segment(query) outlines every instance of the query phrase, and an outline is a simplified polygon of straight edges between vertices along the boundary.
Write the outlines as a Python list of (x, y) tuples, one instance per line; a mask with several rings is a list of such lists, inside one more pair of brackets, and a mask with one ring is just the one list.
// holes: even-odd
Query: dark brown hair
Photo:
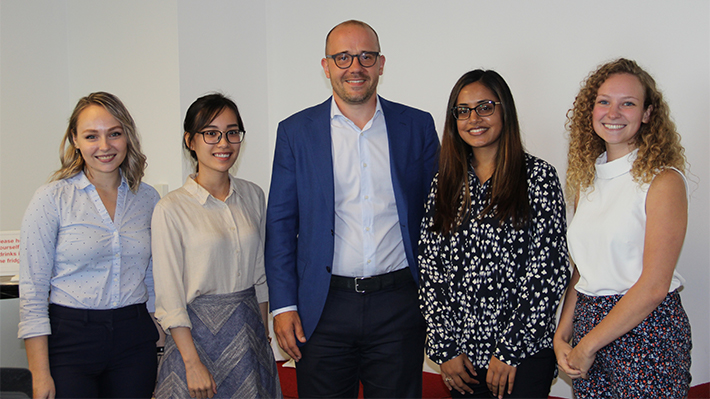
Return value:
[(463, 88), (472, 83), (479, 82), (495, 93), (501, 103), (494, 112), (502, 112), (502, 130), (495, 163), (495, 170), (491, 178), (490, 202), (478, 217), (484, 215), (492, 211), (499, 222), (511, 222), (515, 228), (520, 228), (528, 221), (530, 209), (527, 191), (527, 178), (524, 149), (521, 141), (519, 124), (512, 94), (504, 79), (495, 71), (478, 69), (466, 73), (457, 81), (451, 92), (448, 103), (439, 164), (439, 173), (434, 216), (431, 230), (443, 234), (449, 234), (459, 226), (463, 220), (474, 215), (470, 215), (471, 203), (471, 195), (468, 178), (468, 170), (473, 154), (471, 148), (459, 135), (456, 119), (451, 111), (457, 103), (459, 94)]
[(183, 138), (183, 145), (195, 162), (195, 168), (197, 173), (199, 165), (196, 153), (188, 147), (188, 142), (192, 142), (197, 132), (209, 125), (224, 109), (229, 109), (233, 111), (237, 119), (239, 129), (245, 130), (243, 122), (236, 104), (231, 99), (220, 93), (212, 93), (201, 97), (194, 101), (187, 110), (184, 122), (184, 135), (187, 135), (188, 139)]

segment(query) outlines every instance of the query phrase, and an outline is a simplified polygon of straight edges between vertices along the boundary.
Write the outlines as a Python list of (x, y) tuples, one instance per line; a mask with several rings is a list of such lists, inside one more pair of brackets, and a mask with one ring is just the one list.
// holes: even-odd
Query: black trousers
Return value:
[[(554, 373), (557, 366), (556, 359), (553, 349), (549, 348), (542, 350), (536, 354), (522, 361), (517, 368), (512, 393), (508, 396), (506, 387), (506, 392), (503, 398), (548, 399), (551, 384), (554, 377)], [(486, 383), (487, 369), (476, 369), (477, 375), (473, 378), (480, 382), (477, 384), (468, 384), (474, 390), (473, 394), (461, 394), (455, 389), (451, 390), (452, 398), (496, 398), (488, 388)]]
[(70, 308), (53, 304), (48, 308), (52, 333), (48, 338), (50, 371), (55, 384), (57, 398), (151, 398), (155, 384), (157, 369), (157, 358), (155, 344), (158, 338), (158, 333), (144, 303), (111, 310), (87, 310)]
[(357, 398), (360, 381), (363, 385), (365, 398), (422, 398), (422, 370), (424, 351), (425, 325), (419, 309), (417, 288), (412, 279), (393, 287), (365, 294), (331, 288), (319, 323), (313, 335), (301, 349), (302, 359), (296, 364), (298, 392), (300, 398)]

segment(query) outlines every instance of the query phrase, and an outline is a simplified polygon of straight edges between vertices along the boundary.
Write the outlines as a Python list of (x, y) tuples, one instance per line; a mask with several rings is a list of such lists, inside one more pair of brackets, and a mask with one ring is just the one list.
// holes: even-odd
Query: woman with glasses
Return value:
[(552, 343), (555, 326), (555, 313), (569, 276), (565, 234), (566, 228), (564, 199), (555, 169), (548, 163), (524, 152), (515, 106), (509, 87), (498, 73), (490, 70), (474, 70), (463, 75), (454, 86), (449, 99), (438, 172), (434, 179), (428, 199), (419, 242), (420, 294), (421, 308), (427, 324), (428, 336), (426, 349), (429, 357), (441, 366), (442, 378), (454, 397), (484, 397), (547, 398), (556, 367)]
[(601, 66), (587, 78), (575, 100), (573, 109), (568, 114), (569, 144), (567, 182), (568, 195), (574, 198), (576, 210), (568, 232), (570, 254), (575, 265), (571, 285), (567, 293), (554, 343), (560, 368), (571, 376), (576, 398), (687, 398), (690, 383), (691, 345), (690, 325), (678, 292), (685, 280), (675, 271), (686, 232), (688, 217), (687, 183), (684, 173), (686, 162), (684, 151), (667, 105), (653, 78), (633, 60), (619, 59)]
[(24, 338), (35, 398), (128, 398), (150, 398), (154, 387), (157, 366), (156, 345), (159, 334), (149, 312), (153, 312), (154, 298), (150, 240), (150, 219), (159, 195), (151, 186), (141, 182), (146, 165), (133, 119), (124, 105), (116, 96), (102, 91), (80, 98), (71, 116), (60, 149), (61, 168), (52, 176), (52, 181), (38, 189), (28, 207), (22, 222), (20, 260), (20, 311), (19, 338)]
[(263, 251), (265, 224), (265, 198), (263, 192), (256, 184), (230, 176), (229, 171), (237, 159), (246, 132), (236, 104), (221, 94), (210, 94), (197, 99), (189, 108), (185, 117), (183, 143), (196, 165), (196, 173), (189, 176), (184, 186), (165, 196), (157, 205), (152, 219), (154, 272), (156, 284), (156, 317), (169, 335), (159, 367), (155, 398), (182, 398), (281, 397), (281, 392), (276, 367), (268, 336), (267, 321), (268, 290), (265, 277)]

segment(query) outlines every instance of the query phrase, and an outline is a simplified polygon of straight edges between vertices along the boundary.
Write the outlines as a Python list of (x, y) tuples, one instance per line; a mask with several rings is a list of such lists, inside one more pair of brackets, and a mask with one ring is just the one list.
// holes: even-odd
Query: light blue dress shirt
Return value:
[(20, 318), (18, 338), (26, 338), (51, 334), (48, 312), (48, 303), (82, 309), (113, 309), (146, 302), (149, 311), (154, 312), (154, 294), (152, 274), (150, 227), (152, 212), (160, 196), (151, 186), (142, 183), (134, 195), (123, 176), (118, 191), (114, 220), (109, 215), (94, 186), (82, 172), (73, 177), (49, 183), (39, 188), (32, 199), (22, 221), (20, 252)]
[(331, 134), (334, 182), (334, 210), (335, 214), (333, 275), (349, 277), (368, 277), (391, 272), (408, 267), (396, 205), (391, 174), (389, 145), (384, 115), (378, 97), (375, 114), (372, 119), (361, 129), (344, 116), (333, 99), (331, 107)]
[[(331, 100), (331, 145), (334, 179), (334, 238), (333, 275), (348, 277), (369, 277), (388, 273), (408, 267), (395, 199), (390, 164), (390, 154), (385, 117), (378, 97), (374, 117), (361, 129), (341, 113), (334, 99)], [(297, 311), (297, 306), (293, 305), (272, 310), (273, 316), (290, 311)]]

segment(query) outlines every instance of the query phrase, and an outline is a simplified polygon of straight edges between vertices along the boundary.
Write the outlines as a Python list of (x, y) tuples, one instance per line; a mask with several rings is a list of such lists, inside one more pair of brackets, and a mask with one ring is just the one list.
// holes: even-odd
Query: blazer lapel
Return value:
[[(311, 148), (307, 153), (311, 156), (308, 162), (312, 162), (313, 172), (314, 176), (308, 176), (305, 178), (316, 178), (319, 183), (312, 185), (319, 188), (322, 194), (327, 214), (334, 214), (334, 184), (332, 150), (330, 119), (330, 110), (331, 98), (318, 106), (309, 121), (308, 126), (305, 126), (305, 130), (309, 132), (308, 137), (311, 137), (313, 141), (302, 144)], [(317, 199), (316, 193), (313, 193), (313, 200)]]
[(403, 118), (401, 114), (402, 110), (395, 107), (388, 101), (381, 98), (380, 99), (387, 127), (387, 132), (390, 156), (390, 169), (398, 212), (401, 220), (407, 220), (406, 216), (408, 206), (405, 193), (406, 189), (403, 185), (403, 179), (408, 167), (407, 163), (410, 158), (408, 156), (411, 143), (409, 139), (411, 135), (411, 123), (407, 118)]

